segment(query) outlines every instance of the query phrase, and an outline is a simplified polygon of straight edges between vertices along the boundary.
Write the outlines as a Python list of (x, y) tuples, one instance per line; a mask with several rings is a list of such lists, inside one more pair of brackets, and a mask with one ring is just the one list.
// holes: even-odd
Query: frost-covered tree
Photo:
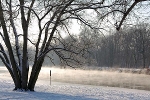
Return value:
[[(101, 29), (100, 24), (104, 18), (110, 16), (108, 15), (117, 13), (121, 19), (116, 26), (117, 30), (119, 30), (123, 22), (134, 7), (140, 2), (145, 1), (150, 1), (148, 0), (0, 0), (0, 34), (2, 42), (0, 44), (0, 57), (2, 61), (7, 68), (12, 78), (15, 85), (15, 90), (19, 89), (26, 90), (34, 91), (34, 88), (43, 63), (45, 58), (49, 52), (54, 52), (58, 55), (61, 60), (66, 62), (67, 65), (72, 59), (72, 54), (78, 54), (82, 53), (82, 48), (78, 47), (75, 49), (71, 49), (60, 41), (63, 39), (57, 38), (62, 35), (61, 32), (68, 34), (70, 34), (69, 29), (72, 20), (78, 20), (79, 24), (83, 24), (93, 29)], [(34, 49), (34, 54), (33, 52), (34, 58), (33, 63), (29, 63), (28, 57), (28, 49), (31, 44)], [(92, 16), (98, 16), (100, 19), (93, 23), (94, 20), (90, 17), (86, 16), (86, 14), (89, 10), (96, 13)], [(29, 69), (29, 64), (32, 66), (30, 77), (28, 77)], [(64, 51), (69, 53), (71, 55), (62, 55)], [(13, 48), (15, 45), (15, 49)]]

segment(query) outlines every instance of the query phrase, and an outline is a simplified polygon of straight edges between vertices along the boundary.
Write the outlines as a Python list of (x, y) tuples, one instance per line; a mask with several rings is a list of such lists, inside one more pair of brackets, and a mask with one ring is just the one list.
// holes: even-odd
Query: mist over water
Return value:
[(150, 75), (140, 74), (125, 73), (121, 73), (117, 71), (108, 71), (92, 70), (70, 69), (53, 68), (43, 67), (39, 76), (39, 79), (45, 80), (49, 80), (50, 76), (50, 69), (52, 73), (52, 74), (51, 78), (52, 82), (61, 82), (77, 84), (91, 85), (102, 86), (119, 87), (126, 88), (137, 89), (141, 89), (150, 90), (150, 86), (149, 85), (150, 83), (149, 78), (150, 80)]

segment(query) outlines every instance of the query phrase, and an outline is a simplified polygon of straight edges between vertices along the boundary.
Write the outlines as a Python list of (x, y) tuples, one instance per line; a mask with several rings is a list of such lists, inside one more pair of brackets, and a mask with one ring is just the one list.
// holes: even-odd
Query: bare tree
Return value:
[[(76, 19), (81, 23), (93, 29), (100, 29), (97, 26), (92, 24), (89, 20), (85, 18), (84, 13), (90, 9), (96, 12), (101, 19), (110, 14), (116, 12), (123, 14), (123, 17), (117, 29), (119, 30), (122, 24), (126, 17), (135, 5), (138, 3), (147, 0), (123, 0), (123, 1), (127, 2), (133, 1), (133, 4), (129, 7), (127, 7), (127, 10), (118, 9), (119, 6), (126, 7), (124, 3), (122, 0), (113, 0), (107, 1), (109, 0), (0, 0), (0, 17), (1, 27), (0, 25), (1, 30), (0, 34), (3, 41), (3, 43), (0, 43), (0, 57), (2, 61), (5, 65), (10, 73), (15, 85), (15, 90), (19, 89), (26, 90), (34, 91), (35, 84), (38, 78), (42, 65), (47, 54), (52, 51), (56, 53), (62, 60), (66, 62), (72, 58), (68, 57), (65, 57), (61, 51), (70, 52), (76, 54), (80, 54), (82, 50), (73, 50), (68, 48), (64, 45), (58, 45), (54, 42), (58, 40), (62, 44), (61, 39), (55, 35), (60, 35), (62, 30), (69, 34), (69, 27), (71, 20)], [(32, 67), (31, 74), (28, 81), (29, 66), (28, 55), (28, 51), (29, 43), (33, 45), (35, 51), (33, 64)], [(19, 44), (23, 41), (23, 50), (20, 49), (21, 45)], [(14, 43), (16, 50), (14, 52), (12, 47)], [(5, 51), (8, 50), (8, 53)], [(17, 57), (16, 59), (15, 54)]]

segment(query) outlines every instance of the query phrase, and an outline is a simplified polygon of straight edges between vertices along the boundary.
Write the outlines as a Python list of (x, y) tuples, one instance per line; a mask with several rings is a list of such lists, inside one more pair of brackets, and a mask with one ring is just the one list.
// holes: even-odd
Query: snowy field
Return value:
[[(50, 83), (48, 79), (47, 80), (45, 79), (39, 78), (39, 80), (38, 80), (35, 88), (35, 92), (26, 92), (12, 91), (14, 87), (14, 86), (10, 77), (6, 70), (4, 68), (0, 68), (0, 100), (150, 100), (150, 91), (141, 90), (131, 89), (120, 88), (108, 87), (97, 86), (87, 85), (73, 84), (58, 82), (53, 82), (53, 80), (51, 86)], [(42, 72), (43, 74), (41, 75), (44, 75), (44, 73)], [(42, 76), (44, 77), (46, 76)]]

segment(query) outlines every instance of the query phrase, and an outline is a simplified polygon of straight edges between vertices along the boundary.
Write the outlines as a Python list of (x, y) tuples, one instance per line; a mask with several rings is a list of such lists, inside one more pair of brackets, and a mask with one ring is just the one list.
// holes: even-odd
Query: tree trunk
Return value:
[(32, 68), (32, 73), (31, 71), (30, 79), (28, 84), (28, 88), (30, 91), (34, 91), (35, 84), (38, 78), (39, 73), (40, 73), (41, 68), (44, 61), (44, 58), (43, 58), (39, 61), (35, 62)]
[[(21, 85), (22, 83), (22, 88), (25, 90), (27, 90), (28, 76), (29, 67), (28, 62), (28, 54), (27, 50), (28, 36), (28, 23), (25, 17), (24, 7), (23, 6), (20, 7), (21, 9), (20, 8), (21, 12), (21, 18), (23, 33), (23, 54), (22, 65), (23, 63), (22, 68), (22, 75), (21, 80), (22, 78), (22, 82)], [(24, 0), (20, 0), (20, 4), (23, 5), (24, 5)]]

